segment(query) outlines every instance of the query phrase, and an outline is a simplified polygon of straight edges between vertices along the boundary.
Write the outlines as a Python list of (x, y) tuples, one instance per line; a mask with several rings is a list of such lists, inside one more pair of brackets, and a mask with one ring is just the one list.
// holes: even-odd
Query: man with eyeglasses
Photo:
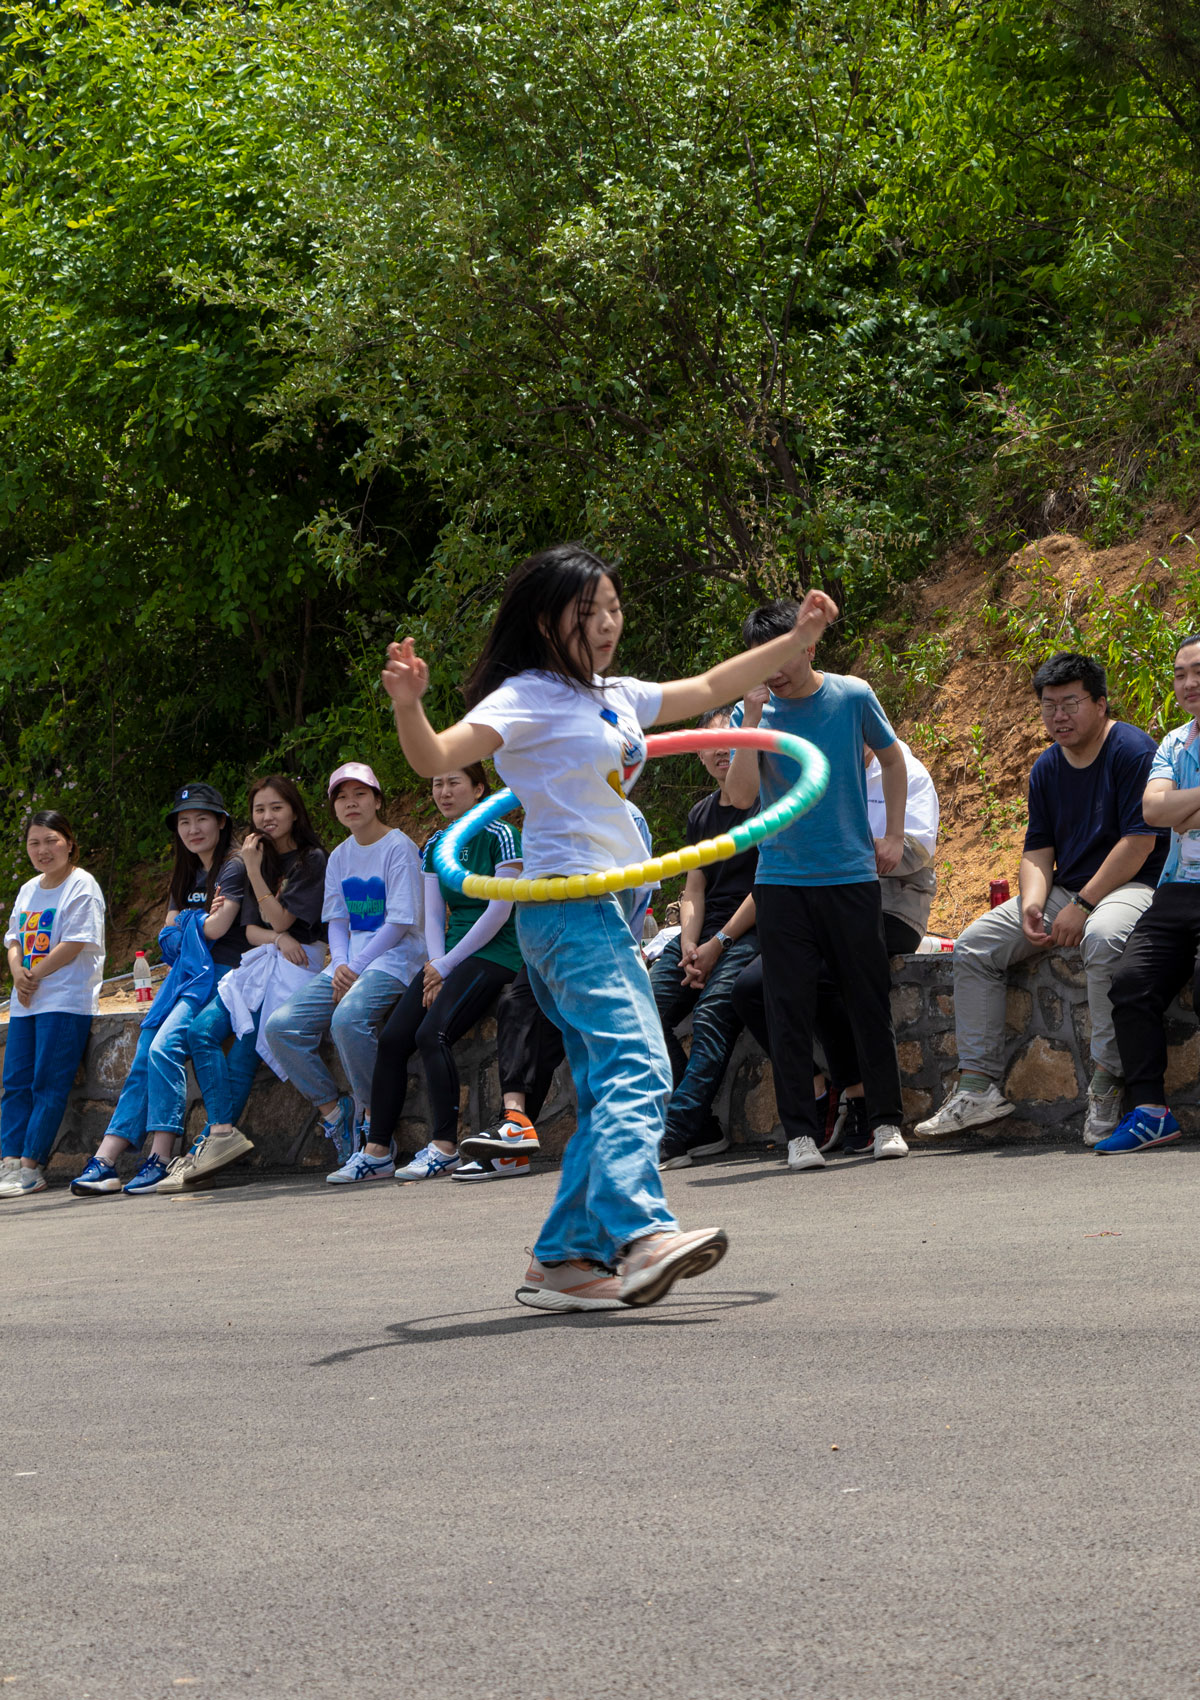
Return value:
[(1110, 984), (1127, 939), (1150, 904), (1167, 852), (1166, 836), (1144, 820), (1141, 803), (1156, 747), (1146, 732), (1109, 717), (1105, 671), (1096, 661), (1075, 653), (1059, 653), (1045, 662), (1032, 679), (1051, 747), (1038, 757), (1030, 774), (1028, 826), (1019, 874), (1019, 895), (972, 923), (956, 941), (953, 958), (956, 1031), (960, 1069), (957, 1089), (937, 1112), (915, 1128), (921, 1138), (945, 1136), (1010, 1115), (1015, 1107), (1002, 1093), (1007, 968), (1053, 946), (1081, 949), (1086, 974), (1093, 1064), (1082, 1140), (1093, 1147), (1120, 1123), (1124, 1083), (1109, 994)]
[(1154, 899), (1134, 928), (1111, 988), (1117, 1040), (1134, 1109), (1096, 1149), (1099, 1154), (1129, 1153), (1178, 1140), (1182, 1130), (1166, 1104), (1165, 1080), (1167, 1051), (1163, 1020), (1168, 1005), (1190, 979), (1194, 984), (1196, 1009), (1200, 1007), (1200, 633), (1185, 637), (1175, 655), (1173, 678), (1176, 699), (1190, 719), (1163, 738), (1152, 764), (1143, 801), (1145, 819), (1160, 827), (1170, 828), (1170, 850)]

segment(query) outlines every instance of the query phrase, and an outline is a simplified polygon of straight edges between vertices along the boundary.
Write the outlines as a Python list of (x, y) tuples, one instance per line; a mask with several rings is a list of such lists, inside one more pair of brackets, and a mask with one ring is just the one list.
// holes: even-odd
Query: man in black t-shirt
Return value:
[[(675, 1083), (660, 1154), (661, 1169), (689, 1166), (694, 1157), (720, 1153), (729, 1142), (711, 1110), (741, 1025), (732, 1003), (732, 988), (740, 973), (758, 953), (753, 890), (757, 864), (756, 849), (688, 872), (680, 907), (681, 935), (668, 943), (651, 968), (652, 986), (671, 1058)], [(689, 811), (684, 842), (691, 844), (723, 834), (758, 811), (758, 799), (746, 810), (730, 805), (723, 784), (731, 763), (728, 750), (704, 753), (699, 758), (720, 787)], [(674, 1029), (691, 1012), (693, 1025), (690, 1056), (685, 1054)], [(728, 726), (731, 711), (723, 708), (700, 717), (698, 728)]]
[(1054, 946), (1080, 948), (1086, 972), (1093, 1067), (1083, 1139), (1091, 1147), (1107, 1136), (1120, 1120), (1124, 1085), (1109, 993), (1112, 976), (1133, 926), (1149, 905), (1166, 857), (1167, 837), (1144, 823), (1142, 798), (1156, 746), (1146, 732), (1109, 718), (1105, 671), (1088, 657), (1066, 652), (1049, 659), (1032, 679), (1051, 746), (1035, 762), (1029, 781), (1029, 819), (1019, 877), (1019, 895), (973, 923), (956, 941), (953, 960), (956, 1032), (960, 1067), (958, 1090), (915, 1131), (922, 1137), (942, 1136), (1010, 1115), (1014, 1107), (1001, 1093), (1007, 967)]

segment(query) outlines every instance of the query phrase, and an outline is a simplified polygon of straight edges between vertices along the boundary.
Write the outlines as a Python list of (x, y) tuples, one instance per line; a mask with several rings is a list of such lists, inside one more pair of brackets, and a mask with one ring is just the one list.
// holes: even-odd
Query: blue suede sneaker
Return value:
[(356, 1149), (355, 1109), (353, 1099), (349, 1097), (342, 1097), (338, 1102), (338, 1108), (333, 1118), (321, 1124), (324, 1135), (335, 1147), (340, 1164), (344, 1165)]
[(416, 1154), (407, 1165), (395, 1171), (395, 1179), (399, 1181), (419, 1181), (451, 1174), (458, 1168), (460, 1160), (457, 1153), (447, 1154), (430, 1142)]
[(121, 1184), (117, 1170), (114, 1166), (103, 1163), (93, 1156), (78, 1177), (71, 1182), (70, 1190), (73, 1195), (82, 1197), (115, 1193), (121, 1190)]
[(135, 1175), (122, 1190), (129, 1195), (139, 1195), (154, 1192), (157, 1188), (160, 1181), (165, 1178), (168, 1170), (168, 1164), (152, 1153), (145, 1160)]
[(1094, 1146), (1095, 1153), (1114, 1154), (1127, 1153), (1175, 1141), (1181, 1137), (1181, 1127), (1168, 1109), (1159, 1117), (1143, 1107), (1138, 1107), (1121, 1121), (1113, 1133)]

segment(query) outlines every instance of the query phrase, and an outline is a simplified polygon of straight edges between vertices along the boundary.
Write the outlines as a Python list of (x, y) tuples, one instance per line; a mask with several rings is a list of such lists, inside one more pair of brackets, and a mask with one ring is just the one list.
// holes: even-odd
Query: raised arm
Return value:
[(407, 637), (403, 642), (390, 644), (381, 682), (392, 701), (397, 735), (406, 759), (417, 774), (427, 778), (472, 764), (494, 754), (502, 742), (500, 735), (488, 727), (461, 720), (443, 732), (435, 731), (425, 714), (421, 700), (429, 684), (428, 664), (416, 654), (413, 640)]
[(823, 592), (812, 590), (806, 594), (791, 632), (715, 665), (704, 673), (687, 679), (667, 681), (662, 687), (662, 701), (655, 725), (692, 718), (741, 698), (795, 660), (804, 651), (816, 643), (838, 612), (835, 602)]

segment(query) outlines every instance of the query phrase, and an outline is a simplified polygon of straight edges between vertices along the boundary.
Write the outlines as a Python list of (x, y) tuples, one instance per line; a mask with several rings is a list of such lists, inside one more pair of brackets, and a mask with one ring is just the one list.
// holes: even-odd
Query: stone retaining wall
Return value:
[[(1054, 953), (1012, 971), (1008, 990), (1004, 1092), (1017, 1106), (1015, 1115), (985, 1131), (988, 1139), (1049, 1141), (1076, 1137), (1085, 1105), (1090, 1027), (1082, 965), (1076, 952)], [(895, 958), (893, 1006), (904, 1093), (906, 1126), (928, 1114), (944, 1098), (957, 1070), (950, 954)], [(98, 1015), (70, 1100), (51, 1169), (64, 1174), (78, 1173), (106, 1127), (136, 1046), (138, 1014)], [(333, 1151), (316, 1133), (316, 1114), (299, 1093), (262, 1068), (242, 1122), (258, 1148), (253, 1161), (264, 1167), (329, 1167)], [(716, 1111), (736, 1143), (761, 1144), (778, 1137), (776, 1105), (769, 1067), (749, 1035), (742, 1034), (717, 1101)], [(1168, 1013), (1169, 1068), (1167, 1082), (1174, 1112), (1189, 1132), (1200, 1131), (1200, 1040), (1189, 991)], [(463, 1128), (480, 1128), (497, 1119), (501, 1106), (495, 1054), (495, 1023), (489, 1018), (465, 1036), (455, 1051), (462, 1077), (461, 1099)], [(539, 1127), (546, 1155), (559, 1157), (574, 1127), (574, 1093), (565, 1065), (557, 1076)], [(400, 1145), (411, 1152), (427, 1139), (429, 1128), (423, 1076), (414, 1058)], [(191, 1136), (203, 1125), (203, 1108), (194, 1082), (190, 1082), (187, 1127)], [(1, 1053), (8, 1023), (0, 1024)]]

